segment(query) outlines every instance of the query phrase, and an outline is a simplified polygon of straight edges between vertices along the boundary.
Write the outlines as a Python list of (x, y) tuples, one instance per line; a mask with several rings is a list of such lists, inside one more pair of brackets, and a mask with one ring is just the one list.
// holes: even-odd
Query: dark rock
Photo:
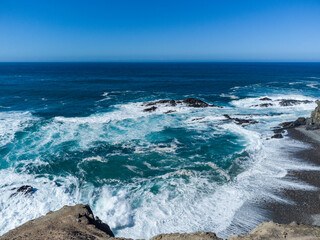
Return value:
[(168, 100), (164, 99), (166, 100), (159, 100), (157, 101), (144, 103), (145, 106), (153, 106), (157, 104), (167, 104), (171, 106), (176, 106), (176, 101), (174, 100)]
[(27, 196), (32, 194), (37, 191), (37, 189), (32, 187), (33, 186), (28, 185), (24, 185), (18, 188), (19, 189), (14, 188), (11, 190), (16, 190), (16, 192), (12, 194), (11, 195), (10, 197), (16, 196), (18, 194), (23, 194)]
[(192, 121), (196, 121), (204, 119), (204, 117), (198, 117), (200, 118), (196, 118), (192, 119)]
[(253, 105), (250, 107), (266, 107), (273, 106), (273, 104), (271, 103), (264, 103), (262, 104)]
[(56, 181), (54, 181), (55, 185), (59, 187), (61, 186), (61, 183), (60, 183)]
[(260, 98), (259, 100), (264, 101), (271, 101), (273, 100), (267, 97), (262, 97), (264, 98)]
[(144, 106), (151, 107), (144, 110), (146, 112), (154, 111), (156, 109), (155, 105), (159, 104), (167, 106), (171, 106), (173, 107), (177, 105), (178, 104), (184, 104), (188, 106), (189, 107), (199, 108), (214, 107), (222, 108), (223, 107), (212, 104), (209, 104), (201, 100), (193, 98), (186, 98), (188, 99), (180, 100), (169, 100), (167, 99), (143, 103), (142, 106)]
[(181, 101), (187, 105), (187, 106), (191, 107), (200, 108), (209, 107), (209, 104), (201, 100), (192, 98), (188, 98)]
[(163, 113), (168, 114), (176, 112), (175, 110), (170, 110), (168, 111)]
[(301, 100), (285, 99), (281, 99), (283, 100), (278, 100), (280, 101), (279, 104), (281, 106), (291, 106), (299, 104), (304, 104), (311, 103), (314, 101), (306, 100)]
[(227, 114), (222, 115), (228, 119), (228, 120), (232, 120), (236, 122), (235, 123), (239, 125), (246, 124), (255, 124), (259, 122), (257, 121), (252, 119), (248, 119), (234, 118), (231, 117)]
[(302, 125), (305, 125), (306, 123), (306, 119), (303, 117), (299, 117), (297, 120), (289, 122), (284, 122), (279, 125), (283, 128), (281, 129), (284, 129), (293, 128), (298, 127)]
[(275, 134), (270, 138), (274, 138), (278, 139), (283, 138), (283, 135), (280, 133), (276, 133), (278, 134)]
[(158, 108), (154, 106), (153, 107), (147, 108), (142, 111), (146, 112), (151, 112), (156, 110)]

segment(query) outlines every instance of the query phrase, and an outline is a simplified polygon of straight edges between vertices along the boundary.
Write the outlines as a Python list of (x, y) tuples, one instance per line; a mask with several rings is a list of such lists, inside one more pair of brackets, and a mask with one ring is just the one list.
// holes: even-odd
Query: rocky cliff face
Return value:
[(65, 206), (61, 209), (54, 212), (50, 212), (44, 216), (28, 222), (12, 230), (0, 237), (0, 240), (65, 240), (90, 240), (115, 239), (121, 239), (119, 238), (112, 238), (114, 236), (108, 225), (103, 223), (97, 218), (93, 214), (89, 206), (80, 204), (73, 206)]
[[(0, 237), (0, 240), (100, 240), (104, 239), (113, 240), (130, 240), (126, 238), (116, 238), (107, 224), (101, 222), (98, 218), (94, 216), (89, 206), (80, 204), (75, 206), (65, 206), (61, 209), (54, 212), (50, 212), (46, 215), (26, 223), (12, 230)], [(320, 239), (320, 227), (301, 225), (294, 223), (288, 225), (284, 224), (278, 224), (271, 222), (267, 222), (260, 225), (249, 234), (233, 236), (229, 237), (228, 240), (276, 240), (280, 239), (295, 240), (301, 239), (312, 240)], [(196, 232), (194, 233), (183, 233), (161, 234), (150, 239), (152, 240), (223, 240), (217, 237), (215, 233), (209, 232)]]
[(311, 117), (307, 119), (307, 124), (306, 122), (307, 127), (306, 125), (307, 130), (311, 130), (318, 129), (320, 128), (320, 101), (317, 101), (317, 106), (313, 112), (312, 110)]

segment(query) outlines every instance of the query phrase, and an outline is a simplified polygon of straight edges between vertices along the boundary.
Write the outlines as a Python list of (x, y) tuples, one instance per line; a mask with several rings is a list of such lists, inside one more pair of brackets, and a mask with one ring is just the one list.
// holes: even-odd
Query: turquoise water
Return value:
[[(275, 193), (282, 188), (312, 188), (301, 183), (287, 181), (284, 177), (289, 169), (318, 169), (313, 166), (298, 163), (289, 153), (309, 146), (289, 139), (269, 139), (273, 134), (271, 128), (284, 121), (293, 120), (300, 116), (308, 116), (320, 95), (320, 64), (227, 63), (20, 63), (0, 63), (0, 178), (0, 233), (4, 233), (22, 223), (68, 204), (87, 203), (91, 205), (95, 214), (110, 225), (117, 236), (145, 238), (164, 232), (188, 232), (200, 230), (215, 231), (221, 236), (248, 231), (251, 227), (267, 218), (262, 212), (249, 213), (245, 207), (250, 203), (264, 199), (275, 201), (288, 201)], [(224, 108), (193, 108), (182, 104), (177, 106), (158, 105), (154, 112), (144, 112), (144, 102), (162, 99), (184, 99), (190, 96)], [(36, 188), (31, 196), (21, 194), (11, 197), (13, 188), (28, 184)], [(259, 122), (251, 125), (239, 125), (227, 119), (224, 114), (245, 119), (253, 119)], [(311, 102), (284, 106), (279, 105), (282, 99), (307, 100)], [(268, 97), (269, 107), (255, 106), (266, 102), (260, 97)], [(174, 112), (165, 114), (169, 109)]]

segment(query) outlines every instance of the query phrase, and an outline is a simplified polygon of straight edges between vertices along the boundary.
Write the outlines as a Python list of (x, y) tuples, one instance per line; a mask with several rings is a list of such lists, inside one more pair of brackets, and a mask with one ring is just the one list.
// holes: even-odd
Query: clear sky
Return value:
[(309, 61), (320, 61), (320, 0), (177, 0), (63, 0), (0, 0), (0, 61), (167, 61)]

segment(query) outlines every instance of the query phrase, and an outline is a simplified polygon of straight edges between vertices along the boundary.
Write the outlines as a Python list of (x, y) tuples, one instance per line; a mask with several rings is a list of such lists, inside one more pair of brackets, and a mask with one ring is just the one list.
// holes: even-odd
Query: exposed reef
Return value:
[[(145, 112), (151, 112), (155, 111), (159, 107), (168, 107), (185, 106), (195, 108), (201, 108), (214, 107), (221, 108), (223, 107), (212, 104), (209, 104), (201, 100), (193, 98), (186, 98), (188, 99), (178, 100), (173, 100), (165, 99), (156, 101), (146, 102), (141, 105), (146, 107), (148, 107), (143, 110)], [(166, 113), (166, 114), (170, 113), (175, 112), (174, 110), (170, 110), (164, 113)]]
[(287, 99), (282, 99), (272, 100), (271, 98), (265, 97), (263, 97), (258, 100), (263, 101), (263, 103), (255, 104), (256, 105), (251, 105), (251, 107), (269, 107), (273, 106), (277, 103), (282, 107), (293, 106), (301, 104), (307, 104), (315, 102), (310, 100), (305, 100)]

